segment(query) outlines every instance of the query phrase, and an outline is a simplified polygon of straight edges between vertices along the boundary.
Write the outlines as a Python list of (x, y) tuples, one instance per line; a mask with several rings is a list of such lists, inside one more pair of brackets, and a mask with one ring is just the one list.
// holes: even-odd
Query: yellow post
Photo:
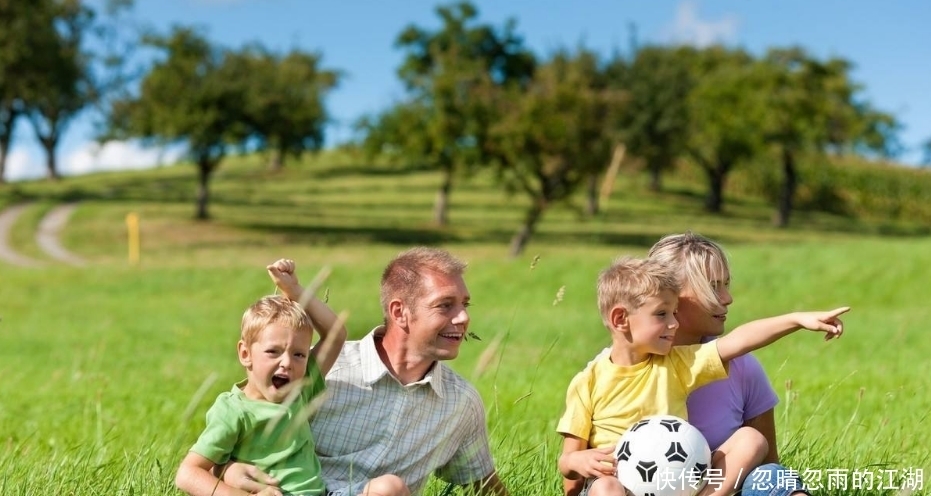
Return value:
[(138, 215), (134, 212), (129, 212), (126, 217), (126, 222), (128, 230), (128, 256), (130, 265), (135, 265), (139, 263), (140, 253), (140, 244), (139, 221)]

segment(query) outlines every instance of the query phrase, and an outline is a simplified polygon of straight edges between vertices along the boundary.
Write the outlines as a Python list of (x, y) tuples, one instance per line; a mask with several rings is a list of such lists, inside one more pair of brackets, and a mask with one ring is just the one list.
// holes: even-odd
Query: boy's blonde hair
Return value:
[(642, 259), (626, 256), (618, 259), (609, 267), (601, 272), (598, 279), (597, 291), (599, 308), (605, 325), (609, 327), (610, 311), (617, 305), (622, 304), (630, 310), (638, 309), (646, 299), (667, 290), (677, 294), (680, 289), (680, 280), (677, 273), (655, 259)]
[(688, 231), (684, 233), (665, 236), (654, 245), (649, 252), (648, 257), (656, 260), (675, 271), (680, 279), (683, 288), (688, 287), (693, 291), (704, 308), (710, 312), (716, 312), (721, 306), (712, 283), (714, 281), (725, 282), (730, 273), (728, 259), (722, 247), (710, 239), (695, 233)]
[(380, 300), (384, 315), (387, 319), (389, 301), (397, 298), (409, 306), (424, 294), (424, 271), (433, 271), (446, 275), (461, 276), (468, 265), (443, 249), (424, 247), (415, 247), (399, 254), (384, 270), (381, 281)]
[(241, 339), (249, 346), (259, 339), (260, 334), (265, 328), (274, 323), (280, 323), (299, 332), (313, 332), (313, 324), (309, 316), (298, 303), (290, 300), (282, 295), (270, 295), (262, 298), (251, 305), (243, 314), (241, 325)]

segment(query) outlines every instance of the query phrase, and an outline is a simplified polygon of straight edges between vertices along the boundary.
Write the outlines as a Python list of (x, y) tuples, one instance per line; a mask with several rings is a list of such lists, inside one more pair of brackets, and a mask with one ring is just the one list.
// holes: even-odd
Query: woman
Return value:
[[(716, 449), (738, 429), (743, 426), (753, 427), (765, 437), (769, 445), (769, 451), (762, 465), (750, 473), (743, 483), (741, 496), (779, 495), (783, 496), (808, 494), (797, 474), (778, 464), (778, 456), (774, 412), (778, 398), (760, 364), (753, 356), (748, 354), (730, 361), (728, 379), (706, 385), (691, 393), (687, 402), (689, 421), (702, 432), (712, 449)], [(727, 258), (721, 247), (709, 239), (690, 232), (665, 236), (651, 248), (649, 255), (680, 272), (683, 282), (679, 297), (677, 318), (680, 324), (675, 339), (675, 345), (692, 345), (723, 335), (728, 306), (734, 301), (729, 291), (730, 273)]]

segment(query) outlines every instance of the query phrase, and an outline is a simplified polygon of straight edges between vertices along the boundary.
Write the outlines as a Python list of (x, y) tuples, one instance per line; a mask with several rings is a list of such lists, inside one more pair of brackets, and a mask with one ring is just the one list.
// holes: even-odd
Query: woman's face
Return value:
[(682, 345), (695, 344), (701, 342), (702, 338), (723, 335), (728, 308), (733, 301), (729, 290), (730, 280), (730, 274), (725, 271), (723, 280), (710, 281), (716, 297), (717, 301), (713, 309), (709, 310), (700, 297), (687, 283), (679, 295), (677, 319), (679, 323), (679, 329), (676, 338), (676, 344)]

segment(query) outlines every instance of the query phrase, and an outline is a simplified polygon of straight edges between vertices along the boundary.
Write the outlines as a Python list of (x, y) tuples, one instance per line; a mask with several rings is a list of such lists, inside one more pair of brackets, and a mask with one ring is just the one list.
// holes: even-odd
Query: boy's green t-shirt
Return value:
[(206, 427), (191, 450), (219, 465), (232, 461), (240, 461), (251, 464), (278, 479), (282, 490), (295, 495), (324, 495), (326, 490), (306, 414), (301, 416), (301, 410), (326, 389), (324, 379), (314, 359), (310, 359), (307, 366), (306, 382), (298, 398), (289, 405), (253, 400), (246, 397), (241, 388), (246, 381), (234, 385), (231, 391), (220, 394), (212, 407), (208, 410)]

